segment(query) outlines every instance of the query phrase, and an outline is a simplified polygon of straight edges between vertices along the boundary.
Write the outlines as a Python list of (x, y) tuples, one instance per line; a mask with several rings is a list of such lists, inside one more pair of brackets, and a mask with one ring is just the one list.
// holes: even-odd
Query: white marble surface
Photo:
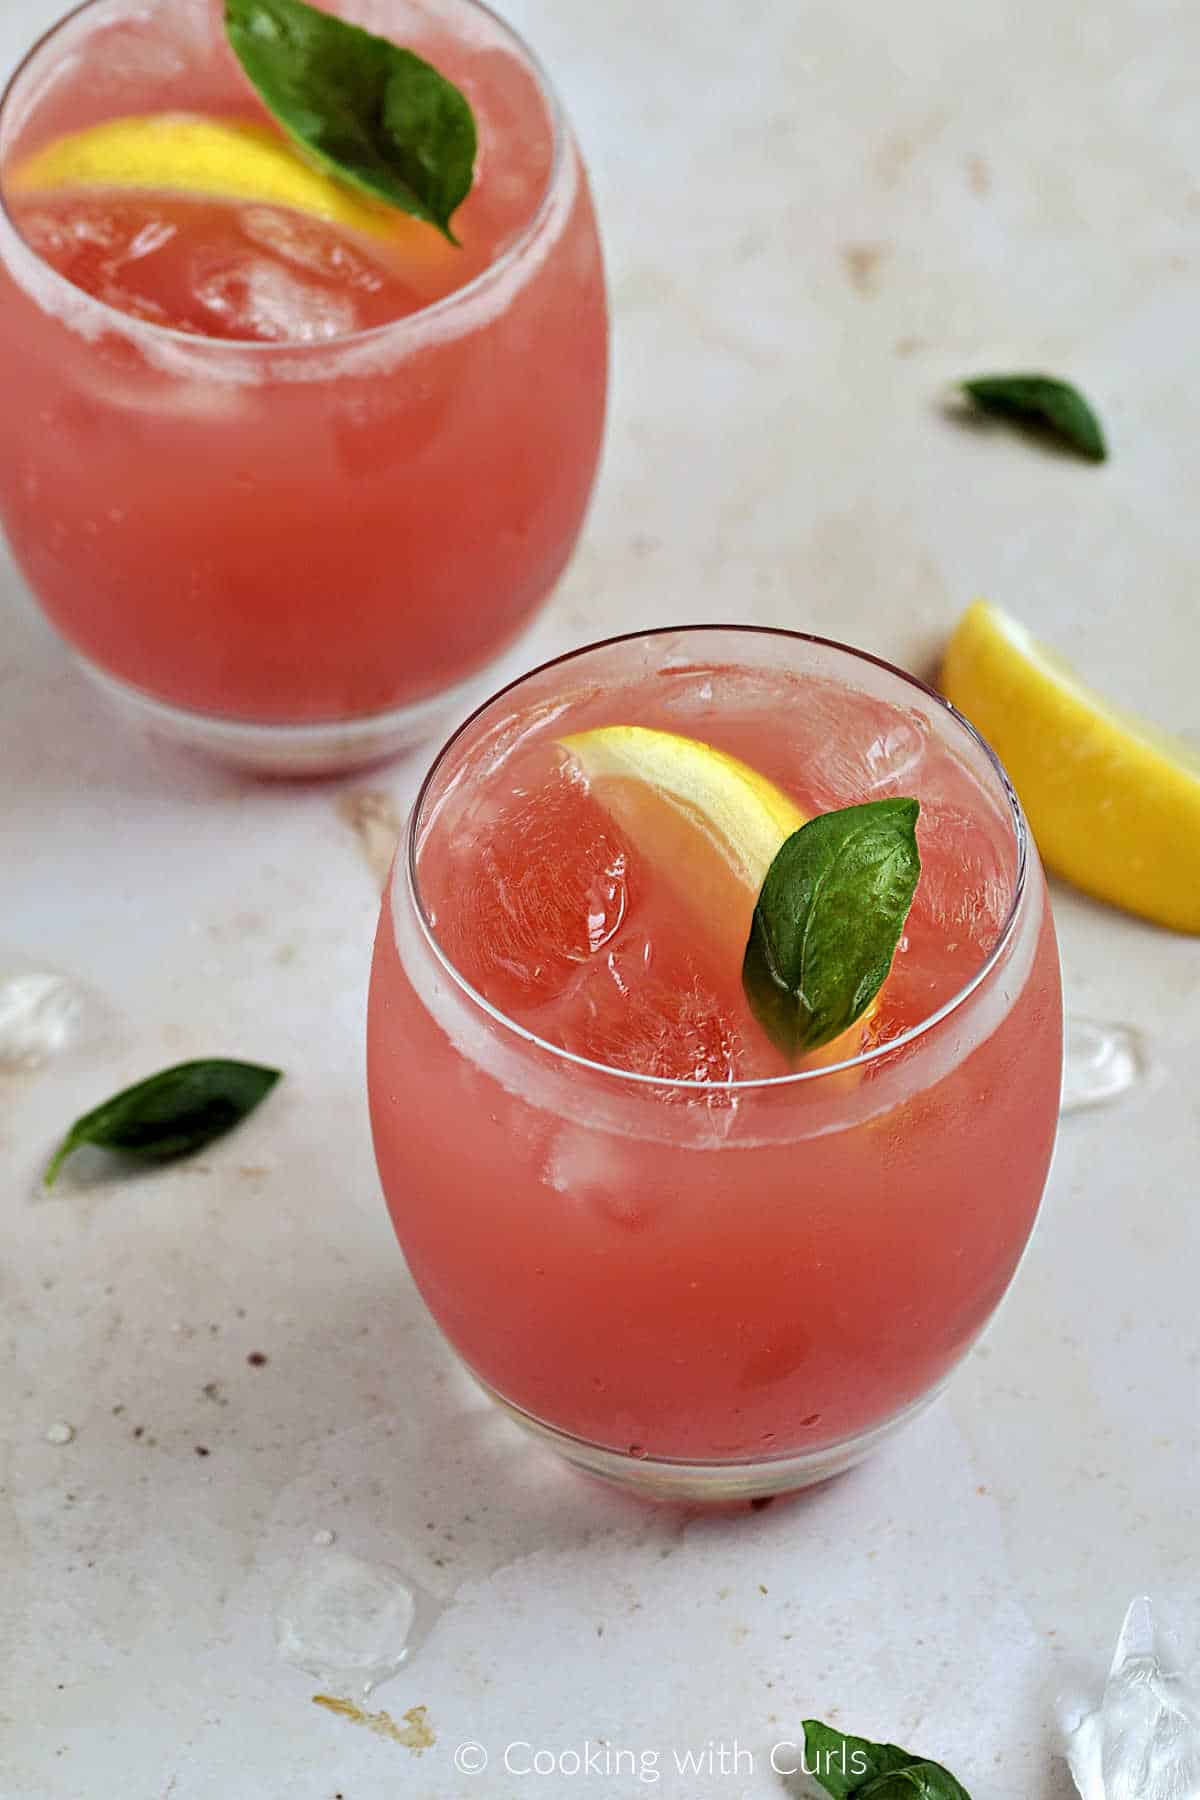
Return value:
[[(145, 751), (113, 729), (4, 564), (0, 565), (0, 952), (72, 974), (93, 996), (85, 1041), (40, 1073), (0, 1077), (5, 1252), (0, 1270), (0, 1794), (7, 1800), (347, 1800), (654, 1792), (700, 1800), (796, 1795), (768, 1759), (810, 1713), (913, 1745), (953, 1766), (978, 1800), (1066, 1800), (1052, 1700), (1077, 1674), (1098, 1686), (1128, 1597), (1172, 1593), (1199, 1627), (1197, 946), (1060, 892), (1056, 908), (1073, 1005), (1141, 1027), (1153, 1051), (1152, 1076), (1119, 1106), (1066, 1121), (1038, 1236), (1003, 1316), (934, 1412), (861, 1471), (799, 1502), (708, 1520), (648, 1509), (590, 1486), (530, 1451), (456, 1377), (407, 1281), (377, 1190), (366, 1125), (360, 1042), (376, 887), (331, 787), (253, 786)], [(965, 601), (982, 589), (1071, 653), (1094, 681), (1177, 728), (1197, 727), (1200, 531), (1195, 504), (1198, 19), (1166, 4), (914, 0), (906, 7), (522, 0), (510, 8), (559, 76), (590, 156), (606, 231), (616, 318), (612, 423), (604, 474), (583, 547), (525, 658), (633, 624), (725, 617), (816, 628), (925, 669)], [(396, 1717), (422, 1704), (437, 1742), (419, 1756), (312, 1706), (313, 1680), (275, 1658), (276, 1595), (323, 1530), (345, 1550), (408, 1567), (443, 1604), (425, 1644), (373, 1701)], [(282, 1062), (289, 1079), (254, 1123), (192, 1164), (118, 1183), (77, 1175), (35, 1198), (42, 1158), (64, 1121), (122, 1082), (181, 1055), (218, 1050)], [(1075, 376), (1103, 408), (1115, 454), (1101, 471), (941, 417), (938, 390), (952, 376), (1015, 362)], [(569, 1752), (591, 1739), (648, 1757), (636, 1778), (505, 1773), (506, 1744)], [(57, 0), (4, 0), (0, 63), (52, 18)], [(737, 1771), (676, 1775), (672, 1757), (737, 1740)], [(487, 1775), (457, 1774), (451, 1753), (468, 1739), (490, 1751)], [(406, 798), (417, 767), (401, 764), (371, 783)]]

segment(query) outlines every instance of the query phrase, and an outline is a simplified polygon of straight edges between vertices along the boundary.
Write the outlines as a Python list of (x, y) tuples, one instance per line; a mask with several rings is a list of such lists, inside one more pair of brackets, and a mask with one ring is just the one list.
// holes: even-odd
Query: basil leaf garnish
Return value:
[(122, 1091), (74, 1122), (51, 1160), (44, 1178), (46, 1187), (53, 1185), (63, 1161), (76, 1149), (88, 1143), (149, 1159), (165, 1160), (190, 1154), (229, 1131), (260, 1103), (281, 1076), (279, 1070), (237, 1061), (217, 1059), (190, 1061), (172, 1067)]
[(463, 94), (420, 56), (298, 0), (225, 0), (226, 36), (247, 75), (276, 121), (323, 167), (345, 182), (437, 226), (453, 244), (450, 219), (471, 188), (477, 145), (475, 119)]
[(1074, 386), (1056, 378), (1039, 374), (1015, 374), (974, 378), (961, 383), (962, 391), (980, 409), (991, 414), (1049, 431), (1087, 459), (1100, 462), (1107, 458), (1107, 447), (1099, 420), (1089, 404)]
[(911, 1763), (903, 1769), (884, 1776), (861, 1790), (862, 1800), (971, 1800), (967, 1792), (943, 1766), (927, 1760), (919, 1760)]
[(971, 1800), (967, 1791), (945, 1767), (888, 1743), (877, 1743), (841, 1732), (819, 1721), (805, 1720), (804, 1770), (835, 1800), (933, 1800)]
[(776, 1046), (792, 1059), (836, 1038), (864, 1013), (887, 977), (920, 874), (920, 858), (914, 833), (920, 802), (900, 796), (849, 807), (812, 818), (785, 841), (769, 869), (757, 902), (743, 965), (743, 985), (753, 1012)]

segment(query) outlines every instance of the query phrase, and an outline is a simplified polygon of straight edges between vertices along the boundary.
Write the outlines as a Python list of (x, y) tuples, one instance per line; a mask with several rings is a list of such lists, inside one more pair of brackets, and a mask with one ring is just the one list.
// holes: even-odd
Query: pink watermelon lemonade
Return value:
[[(299, 766), (359, 759), (411, 739), (433, 702), (493, 660), (546, 600), (574, 545), (594, 478), (602, 431), (606, 378), (606, 308), (599, 245), (585, 174), (559, 106), (528, 51), (474, 0), (330, 0), (327, 9), (417, 51), (465, 92), (480, 132), (475, 184), (454, 218), (457, 250), (431, 225), (346, 193), (332, 216), (255, 191), (264, 147), (308, 172), (255, 94), (225, 39), (218, 0), (165, 0), (150, 8), (93, 0), (41, 43), (16, 77), (0, 111), (0, 383), (0, 520), (35, 597), (78, 655), (148, 717), (228, 753)], [(107, 159), (163, 167), (162, 186), (118, 185), (71, 174), (95, 140)], [(190, 180), (182, 131), (195, 133), (201, 174)]]
[[(379, 1170), (399, 1239), (426, 1304), (465, 1363), (513, 1413), (586, 1468), (667, 1494), (755, 1494), (794, 1486), (844, 1467), (936, 1390), (996, 1309), (1034, 1225), (1054, 1139), (1061, 1069), (1061, 1003), (1056, 945), (1042, 874), (1011, 790), (989, 750), (937, 696), (888, 666), (837, 646), (784, 633), (698, 628), (617, 641), (573, 655), (516, 683), (466, 725), (433, 766), (385, 899), (376, 948), (369, 1018), (369, 1087)], [(591, 779), (568, 747), (628, 725), (736, 757), (808, 816), (896, 793), (920, 798), (921, 877), (890, 976), (856, 1038), (791, 1067), (765, 1037), (743, 994), (740, 964), (754, 898), (717, 904), (703, 819), (661, 808), (662, 831), (641, 825), (612, 785)]]

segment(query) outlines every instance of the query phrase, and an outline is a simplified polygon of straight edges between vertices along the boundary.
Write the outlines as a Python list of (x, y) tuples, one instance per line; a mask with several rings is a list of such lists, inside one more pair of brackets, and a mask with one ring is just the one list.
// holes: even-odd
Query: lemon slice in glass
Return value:
[(758, 894), (773, 859), (788, 836), (805, 823), (805, 815), (779, 788), (747, 764), (699, 740), (645, 727), (617, 725), (574, 734), (561, 740), (595, 795), (643, 855), (724, 935), (726, 929), (744, 946)]
[[(705, 921), (708, 930), (740, 968), (758, 896), (769, 869), (782, 845), (807, 819), (788, 795), (753, 767), (703, 741), (647, 727), (614, 725), (570, 735), (560, 740), (595, 797), (620, 826), (636, 850), (672, 885), (682, 904)], [(805, 1059), (810, 1063), (834, 1063), (854, 1056), (867, 1039), (878, 1000), (850, 1029)]]
[(279, 131), (260, 123), (185, 114), (123, 116), (58, 138), (23, 160), (6, 177), (6, 189), (14, 196), (46, 195), (84, 189), (135, 189), (181, 193), (282, 207), (309, 215), (376, 240), (418, 247), (431, 257), (454, 253), (435, 229), (404, 212), (360, 197), (304, 160)]

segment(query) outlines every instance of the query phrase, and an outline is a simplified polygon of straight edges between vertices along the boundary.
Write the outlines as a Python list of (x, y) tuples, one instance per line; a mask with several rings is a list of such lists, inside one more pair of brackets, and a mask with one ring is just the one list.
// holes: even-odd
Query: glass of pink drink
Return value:
[[(788, 1490), (846, 1468), (935, 1394), (999, 1305), (1030, 1235), (1052, 1153), (1061, 1078), (1061, 999), (1056, 945), (1043, 875), (1010, 784), (987, 746), (939, 696), (898, 670), (837, 644), (782, 632), (703, 627), (623, 638), (570, 655), (508, 687), (465, 724), (432, 766), (382, 906), (369, 1009), (369, 1087), (377, 1158), (394, 1225), (422, 1297), (468, 1368), (513, 1417), (581, 1467), (659, 1495), (729, 1498)], [(561, 739), (613, 724), (672, 732), (732, 754), (788, 794), (806, 816), (899, 793), (919, 797), (922, 873), (891, 973), (858, 1037), (791, 1066), (765, 1037), (743, 993), (740, 964), (754, 902), (698, 883), (707, 852), (695, 819), (663, 813), (663, 836), (627, 831), (610, 789), (590, 783)], [(693, 867), (704, 906), (681, 904)]]
[(455, 695), (517, 636), (552, 590), (578, 535), (600, 451), (606, 384), (606, 310), (601, 255), (585, 173), (563, 112), (530, 51), (476, 0), (327, 0), (324, 9), (417, 51), (466, 93), (480, 132), (475, 184), (453, 221), (461, 249), (401, 211), (375, 236), (298, 209), (193, 192), (94, 187), (31, 192), (20, 171), (69, 133), (143, 114), (274, 127), (224, 39), (221, 0), (90, 0), (34, 48), (0, 107), (0, 521), (36, 599), (89, 670), (143, 722), (246, 765), (304, 772), (362, 763), (414, 741), (455, 706)]

